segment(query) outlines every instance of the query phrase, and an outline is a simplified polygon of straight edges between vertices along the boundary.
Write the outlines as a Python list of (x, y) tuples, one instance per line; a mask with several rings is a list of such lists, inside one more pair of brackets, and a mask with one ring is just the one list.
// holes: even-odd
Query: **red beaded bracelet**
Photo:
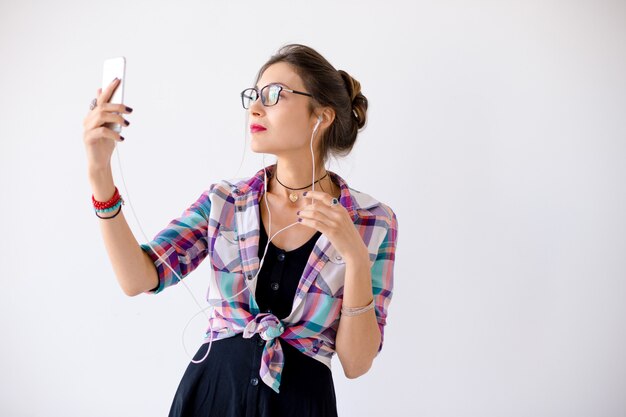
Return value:
[(101, 210), (109, 208), (115, 206), (121, 197), (121, 196), (117, 187), (115, 187), (115, 192), (112, 198), (109, 200), (105, 202), (101, 202), (96, 200), (94, 195), (92, 193), (92, 202), (95, 209)]

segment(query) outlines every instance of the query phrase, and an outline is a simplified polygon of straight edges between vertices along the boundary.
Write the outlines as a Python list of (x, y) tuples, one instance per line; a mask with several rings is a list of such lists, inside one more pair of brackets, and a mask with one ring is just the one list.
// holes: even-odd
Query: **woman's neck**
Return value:
[[(290, 196), (295, 193), (298, 197), (298, 200), (303, 200), (302, 193), (313, 189), (311, 182), (311, 178), (309, 175), (308, 180), (302, 181), (304, 177), (301, 169), (299, 175), (292, 171), (286, 170), (281, 166), (276, 165), (274, 169), (273, 174), (268, 183), (268, 192), (289, 204), (295, 206), (294, 202), (291, 201)], [(321, 191), (338, 198), (340, 191), (339, 187), (332, 181), (330, 173), (323, 167), (316, 169), (315, 187), (315, 191)]]

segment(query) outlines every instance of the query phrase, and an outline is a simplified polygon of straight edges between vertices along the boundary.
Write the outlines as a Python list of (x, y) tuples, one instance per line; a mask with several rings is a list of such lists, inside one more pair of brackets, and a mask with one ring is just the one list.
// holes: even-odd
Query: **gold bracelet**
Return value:
[(367, 306), (361, 307), (344, 307), (342, 306), (341, 310), (341, 314), (343, 315), (350, 316), (354, 316), (362, 314), (374, 308), (374, 299), (372, 299), (372, 300)]

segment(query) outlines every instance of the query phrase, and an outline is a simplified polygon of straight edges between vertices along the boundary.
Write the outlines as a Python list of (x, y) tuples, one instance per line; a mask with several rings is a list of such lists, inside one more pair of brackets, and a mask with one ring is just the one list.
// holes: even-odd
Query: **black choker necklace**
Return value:
[[(305, 189), (320, 181), (328, 175), (328, 170), (325, 175), (313, 183), (304, 187), (298, 188), (291, 188), (286, 186), (280, 182), (277, 176), (277, 165), (276, 168), (275, 176), (280, 185), (289, 190), (292, 191), (300, 190)], [(297, 201), (299, 197), (297, 193), (293, 192), (290, 192), (289, 197), (290, 200), (294, 203)]]

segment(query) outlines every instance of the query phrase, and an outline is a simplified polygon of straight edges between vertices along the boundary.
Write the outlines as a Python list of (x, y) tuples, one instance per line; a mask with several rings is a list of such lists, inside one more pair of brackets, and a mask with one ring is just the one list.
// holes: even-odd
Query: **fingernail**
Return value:
[(133, 111), (133, 109), (129, 107), (125, 106), (127, 107), (125, 107), (126, 111), (131, 112)]
[(307, 194), (307, 192), (305, 192), (304, 191), (303, 196), (306, 196)]
[(298, 222), (302, 222), (302, 219), (300, 218), (298, 218)]
[(126, 139), (122, 136), (120, 136), (120, 139), (123, 141)]
[(300, 211), (296, 211), (298, 212), (295, 214), (299, 215), (300, 213)]
[(131, 123), (127, 120), (124, 120), (124, 124), (127, 126)]

